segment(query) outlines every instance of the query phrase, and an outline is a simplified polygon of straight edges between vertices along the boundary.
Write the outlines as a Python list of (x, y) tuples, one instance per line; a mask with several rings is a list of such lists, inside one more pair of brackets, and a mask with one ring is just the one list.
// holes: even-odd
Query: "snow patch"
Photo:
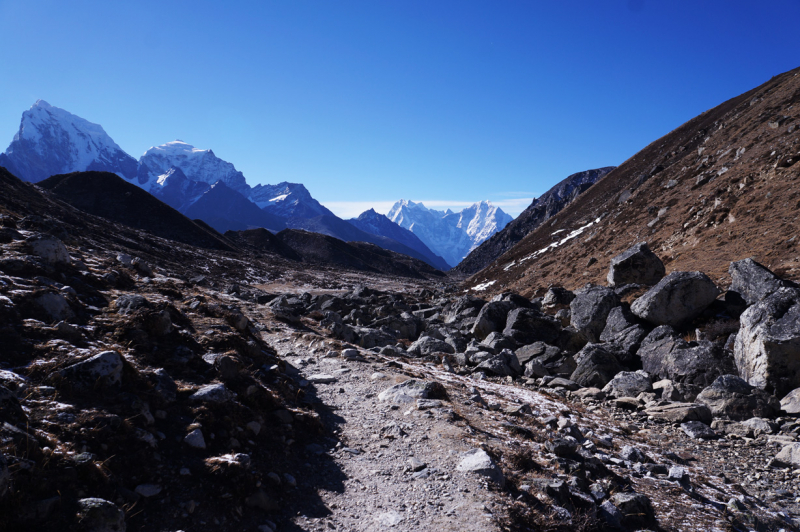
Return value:
[(482, 291), (493, 285), (497, 282), (496, 280), (492, 280), (475, 286), (471, 289), (474, 291)]

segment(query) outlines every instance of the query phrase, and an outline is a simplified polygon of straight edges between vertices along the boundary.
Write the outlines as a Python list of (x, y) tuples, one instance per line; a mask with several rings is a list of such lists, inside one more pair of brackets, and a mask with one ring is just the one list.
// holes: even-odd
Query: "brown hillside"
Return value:
[[(787, 278), (800, 278), (797, 213), (800, 206), (800, 165), (794, 163), (800, 159), (800, 68), (772, 78), (765, 84), (709, 110), (644, 148), (593, 186), (548, 223), (534, 231), (495, 262), (466, 281), (467, 288), (495, 280), (487, 289), (488, 294), (510, 289), (528, 295), (539, 294), (550, 285), (557, 284), (573, 289), (590, 282), (605, 283), (610, 259), (637, 241), (646, 241), (663, 260), (668, 271), (699, 270), (708, 273), (720, 286), (729, 284), (727, 273), (729, 262), (751, 256)], [(600, 220), (577, 234), (571, 233), (600, 218)], [(541, 252), (571, 234), (573, 238)]]

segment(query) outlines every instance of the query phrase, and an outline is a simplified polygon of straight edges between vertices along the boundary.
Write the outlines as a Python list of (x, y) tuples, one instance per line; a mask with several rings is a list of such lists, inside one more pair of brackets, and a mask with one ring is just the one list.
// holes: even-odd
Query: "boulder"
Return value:
[(25, 240), (32, 254), (38, 257), (48, 264), (68, 264), (71, 260), (68, 252), (62, 241), (55, 237), (50, 235), (35, 235)]
[(27, 418), (25, 412), (20, 404), (16, 394), (4, 386), (0, 385), (0, 422), (20, 423), (25, 422)]
[(505, 327), (508, 313), (517, 306), (508, 301), (492, 301), (482, 307), (471, 330), (472, 334), (481, 341), (493, 331), (502, 331)]
[(152, 306), (145, 297), (137, 294), (126, 294), (121, 296), (114, 301), (114, 306), (119, 314), (128, 314), (142, 308), (149, 308)]
[(700, 421), (706, 423), (711, 423), (712, 419), (712, 415), (710, 410), (707, 405), (696, 403), (670, 403), (670, 404), (652, 407), (645, 410), (646, 414), (656, 419), (673, 423), (684, 423), (690, 421)]
[(79, 516), (81, 530), (88, 532), (126, 532), (125, 516), (124, 511), (119, 508), (114, 504), (106, 500), (98, 498), (86, 498), (78, 500)]
[(466, 452), (456, 468), (456, 471), (475, 474), (487, 478), (501, 487), (504, 485), (505, 480), (501, 470), (484, 450), (477, 448)]
[(800, 386), (800, 316), (800, 290), (791, 288), (781, 288), (750, 307), (740, 316), (740, 329), (736, 336), (734, 347), (734, 356), (739, 375), (752, 385), (781, 396)]
[(701, 272), (673, 272), (659, 282), (634, 302), (631, 307), (631, 311), (638, 317), (656, 325), (669, 325), (675, 327), (685, 324), (699, 315), (716, 299), (720, 292), (711, 279)]
[(509, 357), (505, 356), (504, 353), (511, 353), (505, 350), (503, 353), (495, 355), (477, 365), (476, 371), (484, 371), (491, 374), (501, 376), (513, 376), (521, 373), (521, 369), (516, 371), (509, 366), (508, 359), (512, 357), (515, 363), (516, 359), (513, 354)]
[(730, 352), (725, 350), (718, 344), (709, 341), (687, 342), (678, 336), (670, 326), (660, 326), (653, 330), (642, 342), (637, 353), (641, 360), (643, 370), (660, 379), (668, 379), (682, 385), (685, 393), (692, 397), (711, 384), (718, 376), (735, 372), (735, 365)]
[(494, 352), (498, 352), (504, 349), (515, 349), (519, 344), (513, 339), (506, 336), (502, 333), (496, 331), (489, 334), (480, 344), (481, 348)]
[(780, 403), (782, 411), (788, 414), (792, 415), (796, 415), (800, 414), (800, 388), (796, 388), (781, 399)]
[(430, 399), (445, 398), (446, 394), (444, 387), (439, 383), (414, 379), (410, 379), (395, 385), (380, 393), (377, 398), (381, 401), (389, 401), (397, 403), (412, 403), (419, 399)]
[(72, 386), (79, 388), (93, 388), (97, 385), (117, 385), (121, 383), (123, 364), (123, 359), (116, 351), (105, 351), (89, 358), (60, 370), (60, 375), (69, 381)]
[(733, 375), (724, 375), (717, 378), (709, 387), (705, 389), (697, 396), (696, 401), (708, 406), (714, 416), (724, 417), (734, 420), (742, 421), (754, 417), (769, 418), (774, 417), (780, 412), (780, 404), (776, 398), (759, 389), (752, 386), (740, 377)]
[(513, 339), (519, 344), (530, 344), (534, 342), (541, 341), (548, 343), (555, 343), (558, 339), (562, 327), (560, 321), (551, 316), (548, 316), (537, 310), (528, 308), (516, 308), (508, 313), (505, 327), (503, 330), (503, 335)]
[(732, 280), (730, 291), (737, 293), (745, 300), (748, 305), (752, 305), (764, 299), (781, 288), (791, 286), (791, 283), (781, 280), (770, 270), (751, 258), (732, 262), (728, 270)]
[(688, 421), (681, 424), (681, 430), (686, 434), (693, 439), (700, 439), (707, 440), (716, 439), (720, 436), (706, 424), (700, 421)]
[(568, 307), (576, 295), (571, 291), (559, 286), (553, 286), (548, 289), (542, 300), (542, 307), (547, 309), (564, 308)]
[(611, 310), (620, 304), (619, 296), (612, 290), (606, 287), (590, 285), (576, 292), (575, 297), (570, 304), (571, 318), (571, 325), (591, 342), (597, 342), (605, 327), (607, 318)]
[(640, 393), (647, 392), (651, 392), (653, 389), (649, 376), (645, 371), (639, 370), (640, 371), (630, 372), (623, 371), (614, 376), (602, 390), (610, 397), (618, 398), (623, 397), (637, 397)]
[(614, 353), (602, 344), (594, 344), (590, 343), (574, 356), (577, 367), (569, 378), (584, 387), (595, 387), (602, 388), (617, 374), (624, 370)]
[(222, 384), (210, 384), (201, 387), (189, 397), (189, 402), (196, 403), (204, 403), (221, 404), (229, 402), (235, 398), (235, 394), (224, 385)]
[(796, 442), (783, 447), (781, 451), (776, 455), (775, 460), (779, 465), (783, 465), (789, 467), (800, 468), (800, 443)]
[(408, 353), (412, 355), (423, 356), (438, 352), (441, 352), (450, 354), (455, 352), (454, 347), (445, 341), (434, 338), (430, 336), (422, 336), (408, 348)]
[(75, 315), (66, 298), (62, 294), (48, 291), (40, 293), (33, 298), (32, 302), (37, 307), (38, 311), (37, 315), (43, 318), (50, 323), (56, 323), (74, 317)]
[(611, 501), (618, 510), (621, 515), (621, 524), (629, 530), (638, 530), (643, 528), (656, 527), (657, 523), (654, 510), (651, 501), (646, 495), (635, 493), (618, 492), (612, 496)]
[(484, 300), (471, 295), (465, 295), (457, 298), (445, 307), (443, 313), (444, 323), (448, 324), (467, 317), (476, 317), (479, 313), (481, 309), (486, 303)]
[(519, 364), (523, 366), (530, 361), (545, 356), (548, 360), (557, 358), (561, 354), (561, 350), (557, 347), (549, 345), (544, 342), (536, 342), (522, 347), (521, 347), (515, 351), (515, 355)]
[(621, 254), (612, 258), (607, 279), (609, 286), (620, 286), (631, 284), (653, 285), (659, 282), (665, 275), (665, 268), (662, 262), (649, 248), (645, 241), (634, 245)]

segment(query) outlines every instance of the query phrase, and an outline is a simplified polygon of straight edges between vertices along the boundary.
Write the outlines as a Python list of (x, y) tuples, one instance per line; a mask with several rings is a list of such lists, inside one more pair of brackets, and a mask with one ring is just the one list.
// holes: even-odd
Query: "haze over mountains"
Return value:
[(317, 201), (302, 184), (283, 182), (273, 185), (260, 184), (252, 188), (242, 173), (231, 163), (218, 158), (212, 150), (199, 149), (181, 140), (177, 140), (149, 148), (138, 161), (123, 151), (101, 127), (39, 99), (31, 108), (23, 113), (19, 129), (5, 153), (0, 154), (0, 164), (25, 181), (38, 182), (51, 176), (84, 171), (112, 172), (151, 194), (188, 217), (202, 220), (220, 232), (262, 227), (274, 232), (287, 228), (303, 229), (328, 235), (348, 242), (363, 241), (425, 261), (439, 270), (448, 270), (484, 241), (509, 223), (513, 218), (486, 200), (458, 212), (430, 210), (420, 203), (400, 200), (386, 217), (370, 210), (350, 221), (344, 221)]

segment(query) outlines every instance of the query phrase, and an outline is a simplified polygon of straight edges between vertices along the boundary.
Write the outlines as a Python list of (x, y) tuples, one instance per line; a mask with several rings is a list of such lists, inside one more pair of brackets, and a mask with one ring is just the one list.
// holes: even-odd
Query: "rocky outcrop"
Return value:
[(734, 375), (724, 375), (717, 378), (712, 385), (701, 392), (697, 397), (697, 402), (706, 404), (715, 417), (724, 417), (734, 420), (746, 420), (754, 417), (769, 418), (774, 417), (780, 411), (780, 405), (776, 398), (750, 385), (742, 379)]
[(732, 282), (730, 291), (737, 293), (750, 305), (757, 303), (781, 288), (788, 287), (792, 284), (780, 279), (771, 271), (751, 258), (730, 263), (729, 272)]

